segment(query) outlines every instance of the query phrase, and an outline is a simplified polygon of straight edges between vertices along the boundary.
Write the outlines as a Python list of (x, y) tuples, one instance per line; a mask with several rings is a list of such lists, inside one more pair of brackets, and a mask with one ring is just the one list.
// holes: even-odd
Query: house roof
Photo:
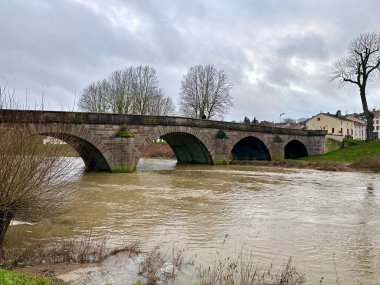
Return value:
[(350, 121), (344, 117), (343, 116), (339, 117), (336, 115), (328, 113), (322, 113), (322, 112), (318, 114), (309, 119), (308, 121), (312, 119), (321, 115), (323, 115), (334, 118), (339, 120), (348, 121)]
[[(365, 124), (366, 123), (362, 120), (358, 118), (356, 118), (352, 116), (340, 116), (328, 113), (322, 113), (322, 112), (314, 116), (310, 119), (308, 121), (314, 118), (322, 115), (330, 117), (335, 119), (349, 122), (353, 122)], [(380, 110), (379, 113), (380, 115)]]
[(347, 119), (356, 123), (362, 124), (365, 125), (365, 121), (359, 118), (349, 115), (347, 115), (346, 118)]

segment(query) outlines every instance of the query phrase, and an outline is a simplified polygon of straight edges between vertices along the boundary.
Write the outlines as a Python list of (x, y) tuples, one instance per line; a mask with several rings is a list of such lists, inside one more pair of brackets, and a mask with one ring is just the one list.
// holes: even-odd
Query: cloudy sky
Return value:
[[(67, 110), (75, 109), (75, 103), (84, 87), (91, 82), (107, 77), (112, 71), (130, 66), (149, 65), (155, 68), (162, 88), (177, 103), (182, 77), (190, 66), (201, 64), (213, 64), (227, 73), (233, 84), (234, 105), (225, 120), (241, 120), (246, 116), (263, 120), (279, 121), (279, 113), (285, 113), (284, 117), (298, 118), (311, 116), (321, 111), (334, 112), (339, 108), (344, 112), (361, 112), (360, 98), (355, 86), (349, 86), (343, 89), (330, 81), (329, 69), (333, 62), (344, 55), (351, 40), (361, 33), (380, 30), (380, 5), (378, 0), (236, 0), (232, 1), (210, 0), (107, 0), (0, 0), (0, 85), (14, 88), (19, 104), (31, 107), (40, 106), (43, 93), (44, 109)], [(380, 80), (368, 89), (369, 108), (380, 108)]]

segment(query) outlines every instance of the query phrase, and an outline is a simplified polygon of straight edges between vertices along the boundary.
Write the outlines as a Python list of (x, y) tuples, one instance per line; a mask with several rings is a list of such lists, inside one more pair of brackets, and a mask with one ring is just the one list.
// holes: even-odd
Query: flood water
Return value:
[[(142, 159), (135, 174), (85, 173), (79, 170), (78, 195), (70, 211), (62, 216), (73, 223), (53, 223), (45, 222), (34, 225), (18, 225), (11, 234), (22, 233), (24, 240), (31, 242), (37, 240), (86, 235), (91, 228), (93, 236), (107, 236), (112, 245), (125, 240), (131, 241), (140, 240), (147, 247), (159, 244), (171, 247), (174, 243), (186, 246), (188, 252), (205, 265), (214, 263), (217, 252), (223, 251), (224, 256), (234, 256), (239, 249), (253, 253), (258, 262), (265, 266), (271, 263), (283, 264), (290, 257), (299, 272), (305, 273), (308, 284), (318, 284), (323, 276), (323, 284), (336, 284), (337, 274), (341, 284), (377, 284), (380, 280), (380, 179), (378, 174), (341, 172), (241, 166), (178, 165), (172, 160)], [(177, 284), (191, 284), (192, 275), (185, 271)], [(99, 280), (95, 277), (92, 284), (102, 284)]]

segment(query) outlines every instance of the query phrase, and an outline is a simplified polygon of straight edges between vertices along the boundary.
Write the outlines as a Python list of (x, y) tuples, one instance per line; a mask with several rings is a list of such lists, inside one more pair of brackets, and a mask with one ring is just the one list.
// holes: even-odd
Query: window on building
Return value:
[(334, 128), (332, 128), (332, 133), (334, 133)]
[(317, 121), (320, 121), (320, 118), (317, 118)]
[(344, 135), (343, 134), (343, 128), (340, 129), (340, 134)]
[(376, 130), (379, 130), (379, 126), (376, 126)]

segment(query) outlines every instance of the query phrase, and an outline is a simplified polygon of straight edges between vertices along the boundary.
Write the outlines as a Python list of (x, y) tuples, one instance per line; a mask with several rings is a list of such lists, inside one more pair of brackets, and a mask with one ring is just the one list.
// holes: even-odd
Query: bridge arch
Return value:
[(253, 136), (249, 136), (242, 139), (235, 144), (231, 150), (231, 154), (232, 160), (272, 160), (268, 149), (261, 139)]
[(296, 139), (290, 141), (285, 145), (284, 152), (284, 158), (287, 159), (293, 159), (302, 157), (306, 157), (308, 156), (308, 152), (306, 148), (305, 144), (300, 141)]
[(191, 134), (182, 132), (172, 132), (159, 136), (168, 143), (173, 150), (178, 161), (186, 163), (192, 163), (211, 164), (213, 163), (211, 155), (207, 148), (201, 140), (195, 136)]
[(213, 164), (213, 145), (210, 144), (212, 136), (208, 133), (203, 133), (196, 129), (180, 126), (166, 126), (155, 129), (145, 140), (145, 142), (140, 149), (141, 154), (145, 152), (145, 149), (149, 147), (158, 137), (166, 141), (173, 151), (178, 162), (189, 163)]
[(26, 128), (27, 133), (32, 136), (35, 135), (40, 135), (53, 137), (61, 140), (65, 142), (75, 149), (83, 160), (88, 171), (105, 171), (109, 172), (111, 169), (107, 159), (101, 151), (104, 147), (101, 143), (91, 142), (91, 136), (87, 130), (79, 128), (66, 125), (51, 125), (29, 124)]

